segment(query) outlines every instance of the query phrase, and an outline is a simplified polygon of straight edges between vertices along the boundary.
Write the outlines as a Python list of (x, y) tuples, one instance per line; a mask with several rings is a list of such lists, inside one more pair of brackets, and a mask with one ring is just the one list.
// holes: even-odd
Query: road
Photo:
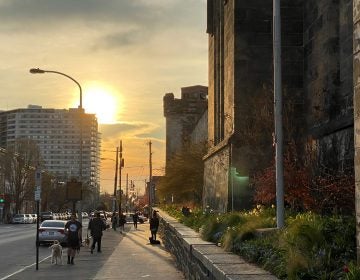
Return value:
[[(19, 271), (27, 267), (34, 266), (36, 262), (36, 224), (0, 224), (0, 274), (0, 280), (7, 276)], [(47, 246), (39, 246), (39, 261), (43, 260), (50, 257), (51, 252)], [(86, 236), (86, 229), (88, 224), (88, 220), (83, 220), (83, 232)]]

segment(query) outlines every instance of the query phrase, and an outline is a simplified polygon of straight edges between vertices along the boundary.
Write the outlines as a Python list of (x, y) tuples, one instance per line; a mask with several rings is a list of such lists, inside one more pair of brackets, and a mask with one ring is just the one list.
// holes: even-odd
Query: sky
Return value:
[(83, 88), (83, 106), (87, 113), (96, 113), (99, 121), (99, 130), (102, 134), (101, 191), (113, 192), (114, 182), (115, 151), (121, 138), (123, 145), (123, 155), (126, 165), (122, 171), (124, 181), (127, 173), (129, 179), (134, 181), (137, 191), (144, 192), (145, 179), (149, 177), (149, 148), (148, 141), (152, 142), (153, 175), (162, 175), (165, 162), (165, 119), (163, 115), (163, 96), (171, 91), (179, 99), (181, 87), (196, 85), (207, 85), (207, 60), (208, 56), (206, 26), (206, 0), (0, 0), (0, 73), (0, 111), (26, 107), (30, 104), (59, 109), (79, 107), (79, 89), (75, 83), (63, 76), (49, 73), (33, 75), (29, 73), (29, 68), (38, 68), (66, 73), (78, 81)]

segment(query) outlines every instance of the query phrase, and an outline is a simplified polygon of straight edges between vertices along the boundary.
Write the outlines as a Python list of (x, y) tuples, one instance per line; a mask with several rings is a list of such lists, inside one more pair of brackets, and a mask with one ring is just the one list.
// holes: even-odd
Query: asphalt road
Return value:
[[(0, 224), (0, 280), (7, 276), (17, 272), (28, 267), (35, 267), (36, 261), (36, 224)], [(48, 246), (43, 245), (39, 247), (39, 262), (50, 257), (51, 252)], [(83, 220), (83, 234), (86, 234), (88, 222), (87, 220)]]

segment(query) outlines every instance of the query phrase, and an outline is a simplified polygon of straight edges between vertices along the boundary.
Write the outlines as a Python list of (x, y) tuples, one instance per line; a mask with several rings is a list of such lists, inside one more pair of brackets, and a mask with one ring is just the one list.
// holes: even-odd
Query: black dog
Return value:
[(151, 244), (160, 244), (160, 241), (159, 240), (155, 240), (151, 237), (149, 237), (149, 240)]

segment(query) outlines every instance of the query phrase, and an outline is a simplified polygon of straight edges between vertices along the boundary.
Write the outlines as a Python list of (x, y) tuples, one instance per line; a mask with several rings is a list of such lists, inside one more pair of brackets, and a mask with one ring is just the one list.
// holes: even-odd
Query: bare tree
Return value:
[(19, 139), (14, 142), (14, 144), (7, 148), (1, 164), (5, 174), (5, 181), (9, 184), (10, 194), (15, 204), (15, 209), (18, 213), (22, 208), (23, 203), (25, 199), (33, 194), (34, 190), (34, 177), (35, 167), (40, 164), (41, 157), (40, 156), (40, 150), (34, 141), (27, 139)]

